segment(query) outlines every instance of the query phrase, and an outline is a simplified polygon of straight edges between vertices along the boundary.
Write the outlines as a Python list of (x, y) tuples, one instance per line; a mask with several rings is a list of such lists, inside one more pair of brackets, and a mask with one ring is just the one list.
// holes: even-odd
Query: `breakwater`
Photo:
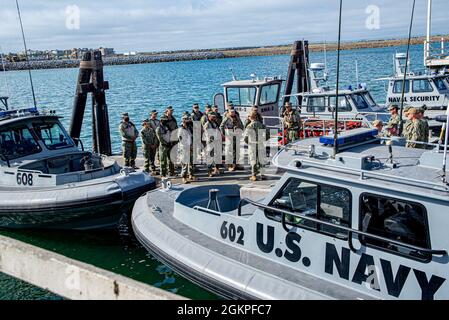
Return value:
[[(204, 60), (225, 58), (225, 55), (221, 52), (188, 52), (184, 53), (159, 54), (149, 55), (141, 55), (117, 57), (107, 57), (103, 58), (104, 65), (122, 65), (137, 64), (154, 63), (176, 61), (181, 61)], [(29, 64), (32, 69), (49, 69), (72, 68), (78, 68), (80, 63), (80, 59), (63, 59), (59, 60), (48, 60), (30, 61)], [(3, 70), (3, 66), (0, 66), (0, 71), (10, 71), (27, 70), (28, 68), (28, 63), (24, 61), (25, 62), (5, 62)]]
[[(251, 47), (191, 50), (151, 53), (142, 53), (135, 56), (126, 56), (104, 57), (103, 60), (105, 65), (122, 65), (182, 61), (203, 60), (244, 57), (261, 56), (290, 55), (291, 49), (291, 45), (279, 45), (275, 46)], [(341, 46), (341, 50), (349, 50), (382, 48), (403, 46), (407, 44), (407, 39), (385, 39), (383, 40), (368, 40), (347, 42), (343, 42)], [(79, 60), (75, 59), (65, 59), (61, 60), (30, 61), (31, 69), (47, 69), (70, 68), (75, 68), (79, 67)], [(5, 71), (24, 70), (28, 69), (27, 62), (6, 62), (4, 67)], [(309, 48), (310, 52), (322, 52), (324, 49), (324, 43), (310, 43)], [(411, 39), (411, 45), (421, 45), (425, 42), (425, 37), (416, 37)], [(432, 37), (432, 42), (438, 43), (443, 38), (448, 42), (448, 35), (440, 35)], [(337, 50), (337, 44), (332, 42), (327, 42), (327, 51), (333, 51)], [(4, 70), (0, 64), (0, 71)]]

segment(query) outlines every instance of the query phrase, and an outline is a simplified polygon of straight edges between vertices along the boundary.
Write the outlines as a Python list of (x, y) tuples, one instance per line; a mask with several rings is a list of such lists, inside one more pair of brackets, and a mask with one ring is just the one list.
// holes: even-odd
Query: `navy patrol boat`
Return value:
[(449, 204), (449, 185), (446, 178), (447, 151), (406, 148), (396, 143), (382, 143), (376, 130), (360, 128), (340, 135), (338, 139), (339, 151), (334, 158), (334, 135), (307, 139), (285, 147), (274, 158), (272, 163), (286, 172), (264, 199), (251, 198), (239, 185), (213, 185), (190, 187), (178, 185), (149, 192), (137, 200), (133, 210), (132, 223), (137, 238), (155, 257), (192, 281), (224, 297), (236, 299), (449, 299), (449, 240), (446, 229)]
[[(404, 104), (415, 107), (421, 107), (426, 104), (427, 109), (426, 114), (430, 119), (434, 119), (435, 117), (445, 113), (446, 108), (449, 102), (449, 75), (443, 71), (437, 72), (428, 69), (427, 72), (407, 72), (405, 83)], [(386, 103), (389, 105), (400, 105), (401, 103), (404, 79), (404, 75), (406, 68), (406, 64), (410, 65), (410, 61), (406, 62), (408, 56), (404, 53), (397, 53), (394, 57), (394, 61), (395, 71), (394, 76), (380, 79), (388, 81)]]
[(0, 227), (9, 228), (36, 228), (75, 229), (79, 230), (113, 228), (117, 225), (121, 216), (130, 209), (139, 196), (155, 187), (155, 179), (146, 173), (131, 171), (127, 168), (122, 168), (113, 159), (79, 149), (61, 124), (57, 115), (53, 112), (48, 113), (40, 112), (35, 108), (16, 110), (8, 110), (6, 103), (0, 112)]

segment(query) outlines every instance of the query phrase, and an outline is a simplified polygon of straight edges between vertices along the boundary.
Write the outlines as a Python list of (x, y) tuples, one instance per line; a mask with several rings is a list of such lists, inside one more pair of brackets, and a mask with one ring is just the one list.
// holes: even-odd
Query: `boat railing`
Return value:
[(200, 206), (197, 206), (193, 207), (193, 210), (197, 211), (201, 211), (202, 212), (207, 213), (218, 216), (221, 216), (221, 213), (218, 211), (213, 210), (209, 209), (208, 209)]
[[(405, 248), (425, 255), (446, 256), (448, 251), (444, 250), (435, 250), (427, 248), (424, 248), (399, 241), (373, 234), (363, 231), (325, 221), (299, 213), (295, 213), (285, 210), (277, 208), (244, 198), (240, 200), (238, 211), (238, 216), (241, 216), (243, 203), (247, 203), (262, 209), (280, 213), (282, 217), (281, 221), (283, 227), (286, 232), (291, 232), (295, 226), (291, 223), (287, 221), (286, 217), (289, 216), (299, 218), (304, 220), (331, 227), (348, 232), (347, 240), (350, 248), (354, 253), (358, 253), (362, 249), (357, 250), (354, 246), (353, 241), (353, 234), (385, 243)], [(287, 224), (292, 225), (293, 228), (289, 228)], [(365, 241), (361, 241), (362, 245)]]
[[(349, 168), (331, 164), (326, 162), (325, 168), (328, 169), (330, 168), (335, 171), (346, 173), (359, 176), (360, 180), (364, 180), (369, 177), (396, 183), (401, 182), (408, 185), (422, 188), (424, 186), (435, 188), (437, 190), (448, 192), (449, 190), (449, 185), (443, 182), (439, 183), (415, 179), (404, 177), (397, 175), (392, 175), (380, 173), (362, 169), (353, 168)], [(275, 156), (272, 161), (275, 166), (281, 169), (288, 170), (292, 170), (292, 168), (296, 168), (296, 170), (300, 170), (302, 164), (306, 164), (319, 169), (323, 169), (323, 164), (314, 162), (314, 161), (305, 159), (297, 160), (294, 167), (290, 167), (283, 165), (279, 164), (278, 159), (280, 152)], [(291, 150), (295, 151), (295, 149), (290, 147), (284, 147), (283, 150)]]

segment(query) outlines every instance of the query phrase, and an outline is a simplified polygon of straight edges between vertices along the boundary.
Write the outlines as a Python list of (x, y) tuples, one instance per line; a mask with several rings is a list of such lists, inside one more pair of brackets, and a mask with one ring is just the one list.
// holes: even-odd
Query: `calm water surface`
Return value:
[[(214, 94), (223, 91), (221, 84), (231, 80), (233, 70), (239, 79), (248, 79), (251, 73), (256, 73), (258, 77), (271, 76), (281, 76), (285, 79), (290, 56), (272, 56), (214, 60), (105, 67), (105, 79), (109, 81), (111, 89), (107, 91), (107, 101), (109, 108), (113, 148), (114, 152), (120, 152), (120, 138), (117, 130), (122, 112), (129, 112), (132, 119), (139, 125), (152, 109), (163, 110), (170, 104), (174, 107), (178, 118), (196, 102), (202, 104), (211, 103)], [(77, 233), (38, 231), (5, 232), (1, 233), (129, 277), (182, 295), (194, 299), (217, 299), (215, 295), (211, 294), (182, 278), (150, 256), (136, 241), (128, 224), (125, 218), (118, 231)], [(377, 102), (384, 103), (386, 94), (384, 82), (375, 81), (374, 79), (391, 75), (393, 71), (393, 55), (397, 52), (405, 52), (405, 47), (393, 47), (389, 48), (342, 51), (341, 80), (341, 88), (356, 84), (355, 61), (359, 63), (359, 81), (367, 84)], [(59, 115), (64, 116), (62, 120), (65, 126), (69, 126), (72, 107), (78, 73), (78, 69), (35, 70), (33, 73), (39, 109), (56, 110)], [(12, 108), (20, 108), (33, 106), (26, 72), (6, 72), (7, 85), (4, 79), (4, 75), (0, 73), (0, 95), (9, 95)], [(0, 299), (61, 299), (55, 295), (4, 275), (0, 275)], [(423, 70), (423, 59), (422, 46), (413, 46), (411, 50), (412, 69), (416, 71)], [(82, 137), (85, 147), (91, 146), (91, 123), (90, 110), (87, 108)], [(327, 57), (330, 74), (329, 84), (335, 84), (336, 52), (329, 52)], [(325, 56), (321, 53), (311, 53), (311, 62), (323, 62)]]

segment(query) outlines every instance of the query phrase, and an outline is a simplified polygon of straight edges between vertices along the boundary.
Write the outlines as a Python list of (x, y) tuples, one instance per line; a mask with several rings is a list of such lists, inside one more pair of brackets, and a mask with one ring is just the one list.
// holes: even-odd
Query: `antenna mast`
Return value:
[(333, 157), (335, 158), (338, 153), (338, 111), (339, 103), (338, 98), (339, 92), (340, 62), (341, 40), (341, 36), (342, 14), (342, 10), (343, 0), (340, 0), (339, 19), (338, 41), (337, 56), (337, 62), (336, 85), (336, 103), (335, 112), (334, 135), (334, 144)]
[(404, 106), (405, 92), (409, 61), (410, 51), (410, 47), (412, 31), (414, 16), (414, 15), (416, 0), (413, 0), (413, 3), (411, 17), (409, 28), (408, 42), (407, 49), (405, 65), (403, 82), (402, 87), (402, 93), (401, 102), (400, 113), (399, 134), (401, 137), (403, 130), (403, 112)]
[(34, 107), (37, 108), (36, 98), (35, 94), (33, 81), (31, 71), (31, 66), (29, 62), (27, 45), (25, 36), (23, 26), (20, 9), (19, 5), (18, 0), (16, 0), (16, 3), (19, 20), (21, 29), (22, 36), (25, 52), (25, 56), (27, 64), (32, 94), (33, 99)]

